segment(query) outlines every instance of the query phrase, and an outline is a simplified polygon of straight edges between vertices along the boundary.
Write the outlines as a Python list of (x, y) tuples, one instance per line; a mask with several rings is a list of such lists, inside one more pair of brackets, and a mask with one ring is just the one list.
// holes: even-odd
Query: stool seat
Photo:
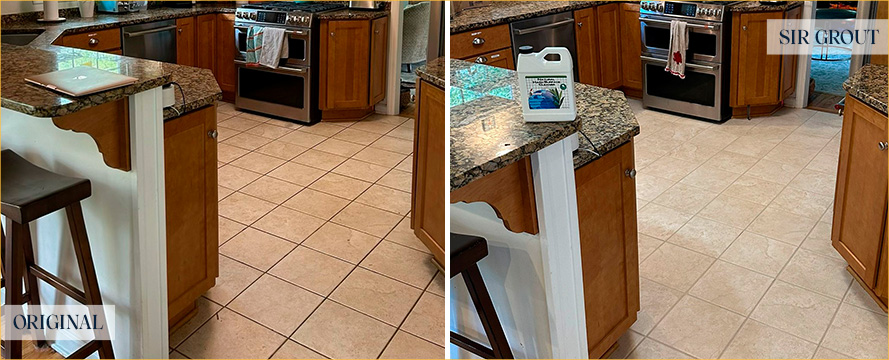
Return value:
[(47, 170), (32, 164), (11, 150), (2, 150), (2, 168), (0, 172), (2, 179), (2, 194), (0, 194), (0, 203), (2, 203), (2, 214), (19, 223), (27, 223), (79, 201), (88, 198), (91, 194), (91, 185), (89, 180), (64, 176)]
[(452, 233), (450, 241), (451, 247), (450, 257), (451, 263), (451, 277), (458, 275), (488, 255), (486, 240), (482, 237)]

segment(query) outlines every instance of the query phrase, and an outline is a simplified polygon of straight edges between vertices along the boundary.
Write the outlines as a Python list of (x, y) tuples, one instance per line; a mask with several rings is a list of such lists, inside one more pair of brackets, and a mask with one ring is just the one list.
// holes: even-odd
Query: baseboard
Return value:
[[(60, 330), (56, 333), (59, 338), (63, 338), (66, 340), (55, 340), (51, 342), (51, 348), (66, 358), (75, 352), (87, 343), (86, 341), (79, 340), (71, 334), (71, 331), (67, 330)], [(93, 359), (93, 356), (89, 357)]]

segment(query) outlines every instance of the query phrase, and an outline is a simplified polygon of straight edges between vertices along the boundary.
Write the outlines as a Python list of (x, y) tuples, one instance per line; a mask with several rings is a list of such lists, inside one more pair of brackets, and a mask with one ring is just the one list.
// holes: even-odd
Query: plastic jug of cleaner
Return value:
[[(517, 66), (518, 77), (521, 94), (520, 99), (522, 106), (525, 122), (545, 122), (574, 121), (576, 117), (573, 71), (573, 62), (569, 49), (562, 47), (548, 47), (535, 54), (530, 46), (522, 46), (518, 55)], [(546, 60), (548, 55), (557, 55), (558, 60)]]

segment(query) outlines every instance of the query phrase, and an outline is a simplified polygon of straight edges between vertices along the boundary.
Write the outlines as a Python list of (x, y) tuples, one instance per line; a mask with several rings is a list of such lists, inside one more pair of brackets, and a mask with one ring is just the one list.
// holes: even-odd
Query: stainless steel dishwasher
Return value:
[(564, 47), (568, 49), (572, 55), (574, 66), (575, 80), (577, 77), (577, 57), (575, 37), (575, 20), (571, 11), (565, 12), (512, 22), (510, 25), (513, 55), (517, 61), (520, 46), (530, 45), (536, 53), (546, 47)]
[(177, 28), (175, 19), (122, 27), (122, 54), (125, 56), (175, 63), (177, 59), (177, 55), (176, 34)]

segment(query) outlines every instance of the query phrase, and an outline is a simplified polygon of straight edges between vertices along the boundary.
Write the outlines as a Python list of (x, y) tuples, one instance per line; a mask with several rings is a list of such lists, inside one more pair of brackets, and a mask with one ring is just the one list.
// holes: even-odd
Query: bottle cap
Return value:
[(533, 53), (533, 47), (529, 45), (519, 46), (519, 53), (522, 54), (529, 54)]

